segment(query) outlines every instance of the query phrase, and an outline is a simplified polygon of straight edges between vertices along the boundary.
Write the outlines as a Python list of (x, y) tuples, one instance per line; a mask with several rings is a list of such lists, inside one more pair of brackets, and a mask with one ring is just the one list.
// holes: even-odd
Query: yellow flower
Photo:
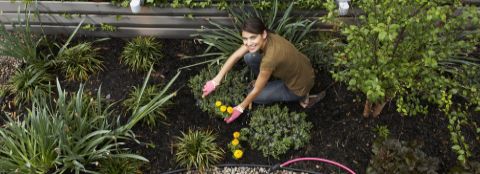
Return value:
[(234, 153), (234, 158), (237, 159), (241, 158), (243, 155), (243, 151), (241, 150), (235, 150)]
[(239, 140), (235, 138), (235, 139), (232, 140), (231, 143), (233, 146), (237, 146), (239, 144)]
[(225, 112), (227, 108), (226, 106), (222, 105), (220, 108), (221, 113), (222, 112)]
[(218, 107), (222, 105), (222, 102), (220, 101), (216, 101), (215, 104), (216, 107)]
[(227, 106), (227, 111), (229, 114), (233, 113), (233, 108), (229, 106), (228, 108)]
[(240, 132), (236, 131), (233, 133), (233, 137), (236, 139), (240, 137)]

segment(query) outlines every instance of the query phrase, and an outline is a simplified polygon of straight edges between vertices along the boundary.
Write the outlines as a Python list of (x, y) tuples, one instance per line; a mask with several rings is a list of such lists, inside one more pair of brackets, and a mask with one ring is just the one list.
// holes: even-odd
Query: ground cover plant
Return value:
[[(175, 169), (191, 167), (208, 168), (218, 163), (275, 165), (294, 158), (310, 156), (331, 159), (346, 165), (358, 173), (382, 172), (386, 165), (394, 171), (403, 165), (414, 166), (415, 171), (429, 171), (433, 173), (478, 173), (479, 150), (475, 124), (479, 124), (478, 113), (474, 111), (476, 106), (459, 95), (463, 90), (454, 95), (448, 92), (442, 93), (427, 93), (435, 97), (440, 94), (444, 106), (419, 97), (420, 104), (428, 107), (428, 114), (412, 117), (402, 117), (405, 113), (398, 109), (398, 100), (387, 102), (379, 116), (375, 118), (362, 118), (367, 93), (352, 91), (349, 82), (337, 81), (330, 73), (335, 73), (348, 65), (334, 66), (333, 53), (343, 53), (352, 46), (348, 34), (333, 33), (333, 37), (325, 37), (323, 33), (311, 32), (298, 42), (301, 47), (306, 39), (321, 46), (313, 49), (326, 49), (331, 51), (314, 58), (317, 65), (314, 93), (327, 88), (327, 94), (324, 100), (309, 109), (303, 109), (296, 103), (278, 103), (278, 107), (274, 105), (255, 105), (232, 124), (226, 124), (221, 117), (228, 114), (228, 106), (233, 106), (235, 98), (247, 92), (250, 79), (249, 71), (240, 65), (235, 73), (227, 75), (223, 89), (219, 89), (203, 100), (199, 96), (204, 80), (218, 71), (221, 60), (210, 65), (190, 66), (210, 58), (183, 59), (176, 55), (199, 55), (205, 52), (227, 54), (190, 39), (184, 40), (156, 39), (164, 46), (158, 50), (165, 55), (163, 60), (153, 65), (150, 72), (132, 72), (122, 61), (122, 50), (132, 39), (113, 38), (102, 42), (92, 42), (99, 39), (86, 36), (55, 39), (38, 36), (61, 45), (91, 42), (93, 48), (98, 48), (98, 54), (102, 59), (103, 70), (91, 75), (84, 82), (78, 79), (68, 80), (62, 72), (43, 59), (55, 60), (58, 50), (37, 48), (36, 59), (41, 60), (43, 69), (54, 79), (40, 84), (49, 85), (45, 89), (49, 95), (38, 93), (29, 99), (20, 107), (11, 107), (18, 93), (6, 91), (0, 101), (2, 107), (0, 138), (2, 144), (0, 152), (0, 168), (15, 171), (45, 173), (60, 171), (67, 173), (119, 173), (127, 171), (131, 173), (159, 173)], [(448, 68), (441, 73), (458, 73), (455, 80), (463, 82), (463, 86), (478, 86), (478, 72), (474, 64), (456, 60), (437, 64)], [(324, 173), (342, 173), (337, 169), (321, 163), (301, 162), (288, 166)], [(168, 124), (137, 125), (171, 100), (171, 105), (162, 111), (167, 119), (160, 117), (151, 120), (162, 121)], [(190, 149), (199, 149), (204, 152), (202, 158), (194, 159), (181, 154)], [(187, 140), (197, 139), (188, 137), (199, 137), (200, 146), (179, 146)], [(157, 90), (158, 94), (147, 95), (150, 86), (163, 86), (167, 87)], [(188, 130), (211, 131), (201, 136), (193, 136)], [(412, 147), (400, 142), (416, 142), (422, 145)], [(474, 60), (479, 55), (477, 50), (468, 55)], [(35, 63), (27, 63), (18, 70), (24, 70)], [(474, 96), (474, 91), (467, 91), (466, 96)], [(466, 161), (459, 158), (463, 149)], [(13, 147), (26, 147), (26, 151), (18, 150)], [(290, 144), (291, 139), (304, 143)], [(268, 149), (266, 141), (275, 146)], [(136, 102), (123, 105), (129, 99)], [(254, 132), (259, 132), (258, 139), (251, 140), (256, 136)], [(139, 92), (130, 96), (132, 89)], [(461, 130), (463, 137), (454, 131)], [(379, 136), (383, 140), (383, 144), (378, 142)], [(383, 159), (395, 159), (394, 163)], [(231, 37), (239, 31), (232, 31)], [(144, 163), (137, 159), (149, 160)], [(176, 91), (171, 93), (168, 87)], [(25, 146), (33, 143), (37, 146)], [(218, 41), (217, 46), (225, 41)], [(465, 149), (469, 149), (470, 157)], [(282, 128), (274, 127), (281, 124)], [(249, 132), (240, 130), (255, 130)]]
[(306, 121), (306, 114), (304, 113), (289, 112), (287, 107), (281, 108), (277, 105), (267, 107), (259, 108), (253, 111), (251, 120), (248, 128), (243, 128), (241, 131), (242, 139), (249, 143), (252, 147), (262, 152), (265, 157), (270, 156), (278, 159), (280, 155), (285, 153), (292, 148), (296, 150), (306, 145), (310, 139), (310, 131), (312, 127), (312, 124)]
[(221, 86), (219, 86), (215, 93), (212, 93), (212, 95), (204, 99), (201, 98), (202, 94), (202, 88), (205, 82), (214, 77), (219, 70), (219, 66), (209, 66), (212, 68), (206, 68), (200, 71), (196, 76), (192, 77), (189, 81), (189, 86), (192, 90), (194, 96), (198, 101), (199, 108), (208, 113), (213, 117), (225, 118), (231, 115), (231, 111), (226, 110), (230, 107), (231, 108), (235, 106), (243, 100), (242, 96), (246, 95), (247, 93), (248, 76), (247, 75), (248, 71), (245, 67), (243, 70), (235, 70), (231, 73), (236, 75), (232, 75), (226, 76)]

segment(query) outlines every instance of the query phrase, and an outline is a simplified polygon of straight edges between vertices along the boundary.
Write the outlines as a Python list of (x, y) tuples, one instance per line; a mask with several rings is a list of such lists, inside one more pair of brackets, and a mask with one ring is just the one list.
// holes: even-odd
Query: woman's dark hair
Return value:
[(263, 32), (263, 31), (267, 30), (267, 29), (263, 22), (257, 17), (253, 16), (245, 20), (242, 27), (242, 31), (244, 31), (255, 34), (262, 34)]

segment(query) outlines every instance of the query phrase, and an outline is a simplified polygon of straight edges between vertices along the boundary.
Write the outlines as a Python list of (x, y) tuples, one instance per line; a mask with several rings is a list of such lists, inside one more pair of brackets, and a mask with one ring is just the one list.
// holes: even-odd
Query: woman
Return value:
[[(203, 97), (214, 91), (228, 71), (232, 69), (233, 65), (242, 57), (246, 63), (257, 77), (254, 83), (254, 87), (242, 102), (234, 108), (232, 115), (224, 119), (227, 123), (231, 123), (242, 114), (244, 109), (252, 103), (266, 104), (274, 102), (279, 102), (300, 101), (300, 104), (305, 108), (320, 100), (324, 96), (310, 96), (308, 95), (314, 84), (314, 71), (307, 57), (296, 49), (289, 41), (278, 35), (269, 32), (261, 20), (255, 17), (246, 20), (242, 27), (242, 37), (243, 43), (227, 60), (217, 75), (211, 80), (206, 83), (203, 88)], [(280, 80), (269, 81), (271, 76)]]

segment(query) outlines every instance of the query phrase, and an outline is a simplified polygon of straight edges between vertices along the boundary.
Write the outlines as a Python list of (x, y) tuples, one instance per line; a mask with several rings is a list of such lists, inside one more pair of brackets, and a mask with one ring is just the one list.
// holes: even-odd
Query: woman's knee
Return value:
[(244, 60), (247, 64), (251, 65), (249, 64), (255, 64), (260, 62), (259, 59), (260, 61), (260, 57), (259, 53), (255, 52), (256, 53), (248, 53), (244, 55)]

